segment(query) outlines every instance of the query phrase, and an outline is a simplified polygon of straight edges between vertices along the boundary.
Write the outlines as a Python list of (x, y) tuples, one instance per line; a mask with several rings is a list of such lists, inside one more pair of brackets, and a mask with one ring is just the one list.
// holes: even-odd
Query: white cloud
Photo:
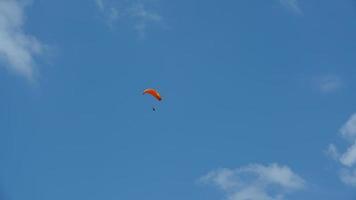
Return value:
[(236, 187), (239, 186), (239, 182), (237, 180), (236, 182), (235, 172), (234, 170), (228, 169), (218, 169), (220, 170), (213, 171), (209, 173), (205, 176), (201, 178), (201, 181), (204, 182), (208, 182), (212, 181), (215, 184), (220, 188), (224, 190), (228, 190)]
[(283, 200), (285, 195), (291, 192), (299, 190), (305, 187), (305, 181), (299, 176), (292, 171), (289, 167), (276, 164), (271, 164), (266, 166), (258, 164), (253, 164), (247, 166), (235, 169), (221, 169), (213, 171), (209, 173), (200, 179), (200, 183), (212, 184), (224, 191), (227, 200)]
[(356, 139), (356, 114), (353, 114), (343, 126), (341, 127), (340, 132), (342, 136), (343, 136), (350, 141), (352, 141)]
[(95, 0), (97, 6), (100, 11), (104, 14), (108, 24), (112, 26), (120, 20), (125, 20), (133, 24), (134, 29), (137, 31), (140, 37), (145, 37), (147, 28), (149, 25), (158, 23), (162, 21), (162, 17), (158, 13), (153, 11), (146, 8), (146, 4), (142, 1), (138, 1), (126, 3), (120, 5), (116, 4), (109, 0)]
[(356, 162), (356, 142), (351, 146), (350, 146), (346, 152), (341, 156), (340, 161), (342, 164), (348, 167), (352, 167)]
[(299, 5), (298, 0), (279, 0), (280, 3), (288, 9), (298, 14), (302, 14), (302, 11)]
[(43, 46), (35, 37), (25, 33), (23, 29), (24, 21), (24, 6), (25, 6), (22, 2), (15, 0), (0, 0), (0, 58), (5, 64), (8, 68), (24, 76), (30, 80), (32, 80), (34, 75), (35, 67), (36, 67), (35, 56), (41, 54), (43, 50)]
[(352, 186), (356, 186), (356, 169), (351, 170), (349, 169), (342, 169), (340, 173), (340, 178), (342, 181), (343, 182), (348, 185)]
[(348, 185), (355, 186), (356, 186), (356, 131), (356, 114), (353, 114), (343, 126), (341, 127), (340, 132), (342, 136), (350, 142), (352, 142), (351, 146), (349, 146), (345, 152), (341, 154), (337, 151), (337, 150), (334, 144), (329, 145), (328, 154), (332, 157), (334, 157), (337, 162), (341, 165), (343, 166), (339, 174), (341, 181)]

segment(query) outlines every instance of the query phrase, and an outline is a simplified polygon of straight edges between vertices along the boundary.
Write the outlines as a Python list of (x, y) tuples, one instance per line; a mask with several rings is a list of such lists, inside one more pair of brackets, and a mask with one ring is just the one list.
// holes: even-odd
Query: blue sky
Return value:
[[(117, 0), (57, 1), (31, 0), (5, 0), (0, 2), (0, 125), (0, 199), (8, 200), (147, 199), (263, 200), (308, 199), (352, 200), (356, 198), (356, 68), (356, 2), (351, 0), (337, 1), (275, 0), (207, 1)], [(147, 87), (157, 88), (163, 96), (162, 103), (140, 93)], [(152, 112), (152, 106), (158, 107), (156, 112)]]

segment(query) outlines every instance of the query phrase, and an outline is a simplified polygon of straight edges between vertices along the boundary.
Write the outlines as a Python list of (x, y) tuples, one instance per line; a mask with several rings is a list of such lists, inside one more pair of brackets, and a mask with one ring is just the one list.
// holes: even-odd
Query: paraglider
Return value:
[(154, 89), (150, 88), (149, 89), (145, 89), (143, 92), (143, 94), (149, 94), (151, 95), (159, 101), (163, 100), (162, 99), (161, 95)]
[[(146, 88), (143, 92), (143, 95), (148, 94), (152, 96), (159, 101), (163, 100), (162, 99), (162, 98), (158, 91), (154, 89), (150, 88), (149, 88), (147, 90)], [(151, 108), (153, 109), (151, 110), (156, 111), (156, 108), (154, 107)]]

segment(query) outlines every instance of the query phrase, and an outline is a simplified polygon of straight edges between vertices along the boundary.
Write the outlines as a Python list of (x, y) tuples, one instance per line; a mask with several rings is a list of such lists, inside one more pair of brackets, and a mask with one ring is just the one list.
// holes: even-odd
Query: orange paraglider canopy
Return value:
[(161, 95), (154, 89), (150, 88), (146, 89), (143, 91), (143, 94), (149, 94), (156, 98), (157, 100), (161, 101), (162, 99)]

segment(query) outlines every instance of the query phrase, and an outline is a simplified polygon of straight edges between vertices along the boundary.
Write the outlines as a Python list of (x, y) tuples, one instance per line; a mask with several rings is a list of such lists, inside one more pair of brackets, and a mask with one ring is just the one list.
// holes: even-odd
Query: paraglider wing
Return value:
[(148, 88), (150, 89), (145, 89), (143, 92), (143, 94), (149, 94), (156, 98), (157, 100), (161, 101), (162, 99), (161, 95), (154, 89)]

